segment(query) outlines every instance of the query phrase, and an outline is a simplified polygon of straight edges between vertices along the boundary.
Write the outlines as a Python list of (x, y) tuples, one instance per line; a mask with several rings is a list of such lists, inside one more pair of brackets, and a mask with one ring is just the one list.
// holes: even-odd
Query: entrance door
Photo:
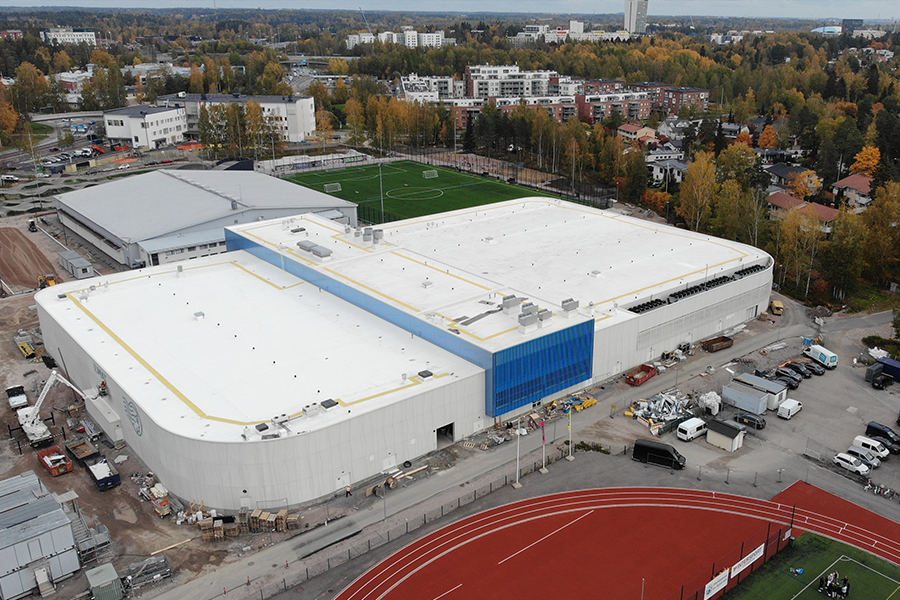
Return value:
[(451, 423), (440, 427), (436, 431), (436, 446), (439, 450), (451, 445), (454, 443), (454, 424)]

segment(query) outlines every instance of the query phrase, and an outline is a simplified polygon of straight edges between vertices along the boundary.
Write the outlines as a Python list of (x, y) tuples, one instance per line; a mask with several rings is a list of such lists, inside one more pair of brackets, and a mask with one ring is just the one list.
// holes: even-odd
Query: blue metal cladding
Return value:
[[(488, 371), (492, 369), (492, 354), (485, 350), (467, 341), (459, 335), (435, 326), (390, 305), (374, 296), (356, 289), (336, 279), (319, 269), (315, 269), (291, 259), (284, 260), (281, 254), (253, 240), (236, 234), (226, 229), (225, 234), (227, 251), (243, 250), (262, 260), (280, 268), (334, 295), (427, 341)], [(490, 387), (489, 379), (485, 387)]]
[(487, 397), (486, 410), (488, 415), (495, 417), (532, 403), (549, 395), (592, 378), (594, 334), (594, 321), (590, 320), (566, 329), (545, 335), (494, 354), (494, 393)]

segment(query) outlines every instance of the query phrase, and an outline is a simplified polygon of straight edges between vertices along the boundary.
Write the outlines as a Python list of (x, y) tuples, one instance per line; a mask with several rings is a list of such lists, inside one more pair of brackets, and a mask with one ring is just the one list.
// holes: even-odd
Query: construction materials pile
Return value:
[(691, 417), (692, 400), (688, 397), (664, 392), (654, 396), (647, 400), (639, 400), (634, 402), (630, 408), (624, 413), (645, 423), (654, 435), (659, 435), (661, 428), (668, 423)]

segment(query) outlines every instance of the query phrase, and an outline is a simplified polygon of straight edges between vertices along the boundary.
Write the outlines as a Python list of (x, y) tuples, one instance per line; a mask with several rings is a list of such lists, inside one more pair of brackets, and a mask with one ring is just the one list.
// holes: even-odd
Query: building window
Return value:
[(196, 246), (192, 246), (187, 248), (187, 251), (190, 252), (196, 251), (197, 247)]

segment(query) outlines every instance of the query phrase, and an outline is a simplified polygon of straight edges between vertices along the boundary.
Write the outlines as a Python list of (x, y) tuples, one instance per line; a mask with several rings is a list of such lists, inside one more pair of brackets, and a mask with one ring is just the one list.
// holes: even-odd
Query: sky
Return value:
[[(366, 10), (461, 12), (499, 12), (567, 14), (607, 14), (624, 12), (624, 0), (347, 0), (0, 0), (0, 6), (46, 7), (53, 6), (162, 8), (195, 7), (284, 9), (336, 9), (357, 10), (360, 6)], [(851, 18), (874, 19), (900, 19), (900, 1), (896, 0), (650, 0), (648, 16), (651, 21), (654, 15), (797, 18), (817, 20)]]

